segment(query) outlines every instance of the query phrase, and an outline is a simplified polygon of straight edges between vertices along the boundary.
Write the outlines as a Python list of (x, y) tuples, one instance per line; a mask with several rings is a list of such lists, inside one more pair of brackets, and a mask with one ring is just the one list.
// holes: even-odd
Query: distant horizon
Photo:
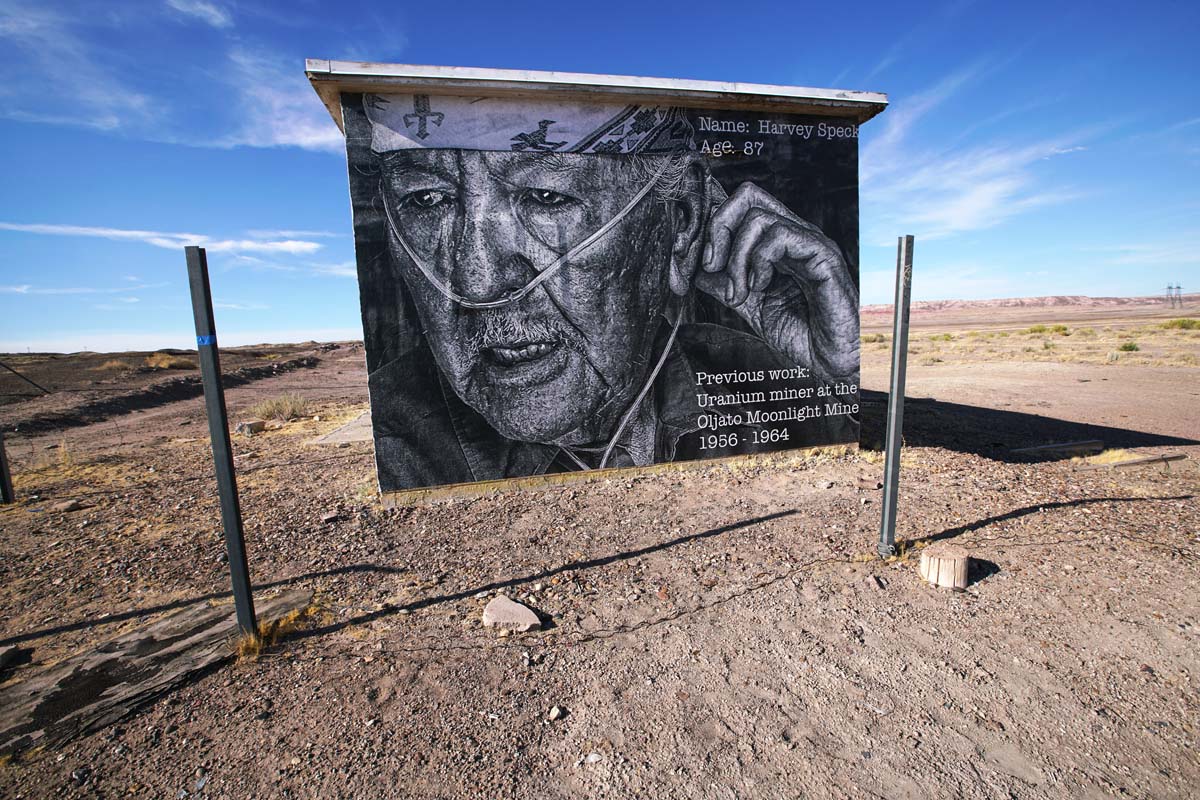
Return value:
[[(184, 331), (167, 334), (131, 333), (112, 334), (116, 341), (130, 346), (96, 348), (82, 338), (32, 340), (14, 349), (11, 342), (0, 340), (0, 355), (69, 355), (83, 353), (107, 354), (116, 353), (146, 353), (168, 350), (196, 352), (194, 334)], [(360, 328), (297, 329), (276, 331), (254, 330), (221, 332), (220, 317), (217, 313), (218, 345), (229, 348), (288, 346), (310, 342), (319, 343), (363, 342)], [(1041, 295), (967, 299), (956, 298), (912, 300), (913, 306), (946, 303), (977, 304), (982, 306), (1009, 301), (1048, 300), (1058, 298), (1083, 298), (1089, 300), (1146, 300), (1145, 305), (1168, 305), (1165, 295)], [(1183, 316), (1200, 314), (1200, 291), (1182, 294), (1184, 299), (1194, 304), (1178, 309)], [(860, 310), (890, 310), (892, 303), (860, 304)], [(58, 347), (38, 347), (34, 344), (65, 344), (73, 341), (86, 345), (69, 349)], [(98, 340), (104, 337), (102, 332), (93, 337)]]

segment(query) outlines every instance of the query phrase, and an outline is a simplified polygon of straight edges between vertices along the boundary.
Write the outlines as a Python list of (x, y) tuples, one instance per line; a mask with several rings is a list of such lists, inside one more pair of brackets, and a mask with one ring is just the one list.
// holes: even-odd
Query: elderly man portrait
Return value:
[[(343, 96), (377, 460), (383, 490), (673, 461), (850, 441), (857, 436), (857, 417), (837, 413), (776, 425), (747, 422), (751, 415), (797, 405), (782, 401), (702, 407), (701, 395), (762, 392), (782, 385), (760, 375), (796, 367), (786, 385), (801, 390), (858, 383), (858, 298), (856, 226), (846, 224), (841, 245), (762, 186), (793, 160), (813, 162), (801, 143), (785, 142), (759, 158), (729, 158), (727, 168), (709, 155), (693, 111), (665, 106), (616, 106), (534, 99), (371, 94)], [(857, 219), (855, 150), (845, 147), (839, 164), (809, 201), (841, 219)], [(787, 427), (785, 441), (756, 443), (756, 431)], [(748, 379), (725, 386), (704, 385), (713, 376), (741, 374)], [(792, 194), (808, 192), (800, 175), (785, 182)], [(738, 181), (739, 169), (760, 179)], [(713, 429), (715, 413), (726, 423)]]

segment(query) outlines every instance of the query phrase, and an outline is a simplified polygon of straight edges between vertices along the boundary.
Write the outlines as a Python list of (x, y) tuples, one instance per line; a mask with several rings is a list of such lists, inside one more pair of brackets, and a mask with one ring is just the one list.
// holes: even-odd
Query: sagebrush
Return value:
[(286, 394), (262, 401), (250, 408), (251, 415), (260, 419), (272, 419), (284, 422), (309, 415), (309, 402), (304, 398), (295, 394)]
[(179, 355), (163, 352), (156, 352), (146, 357), (145, 364), (149, 367), (157, 369), (165, 369), (188, 370), (197, 368), (196, 363), (190, 359)]

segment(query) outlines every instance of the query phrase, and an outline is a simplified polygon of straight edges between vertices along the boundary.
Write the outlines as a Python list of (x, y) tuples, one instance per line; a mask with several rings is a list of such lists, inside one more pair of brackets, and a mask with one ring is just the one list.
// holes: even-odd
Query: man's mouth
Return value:
[(551, 354), (561, 346), (561, 341), (537, 341), (491, 346), (483, 349), (489, 360), (500, 366), (509, 367), (540, 360)]

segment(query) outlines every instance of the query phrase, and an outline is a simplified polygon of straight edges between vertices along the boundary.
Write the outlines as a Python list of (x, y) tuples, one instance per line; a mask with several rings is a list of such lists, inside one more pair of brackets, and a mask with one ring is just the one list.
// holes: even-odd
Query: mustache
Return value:
[(490, 309), (477, 313), (465, 342), (471, 352), (479, 352), (491, 347), (509, 346), (539, 342), (555, 342), (564, 344), (576, 350), (581, 349), (576, 332), (563, 321), (494, 309)]

